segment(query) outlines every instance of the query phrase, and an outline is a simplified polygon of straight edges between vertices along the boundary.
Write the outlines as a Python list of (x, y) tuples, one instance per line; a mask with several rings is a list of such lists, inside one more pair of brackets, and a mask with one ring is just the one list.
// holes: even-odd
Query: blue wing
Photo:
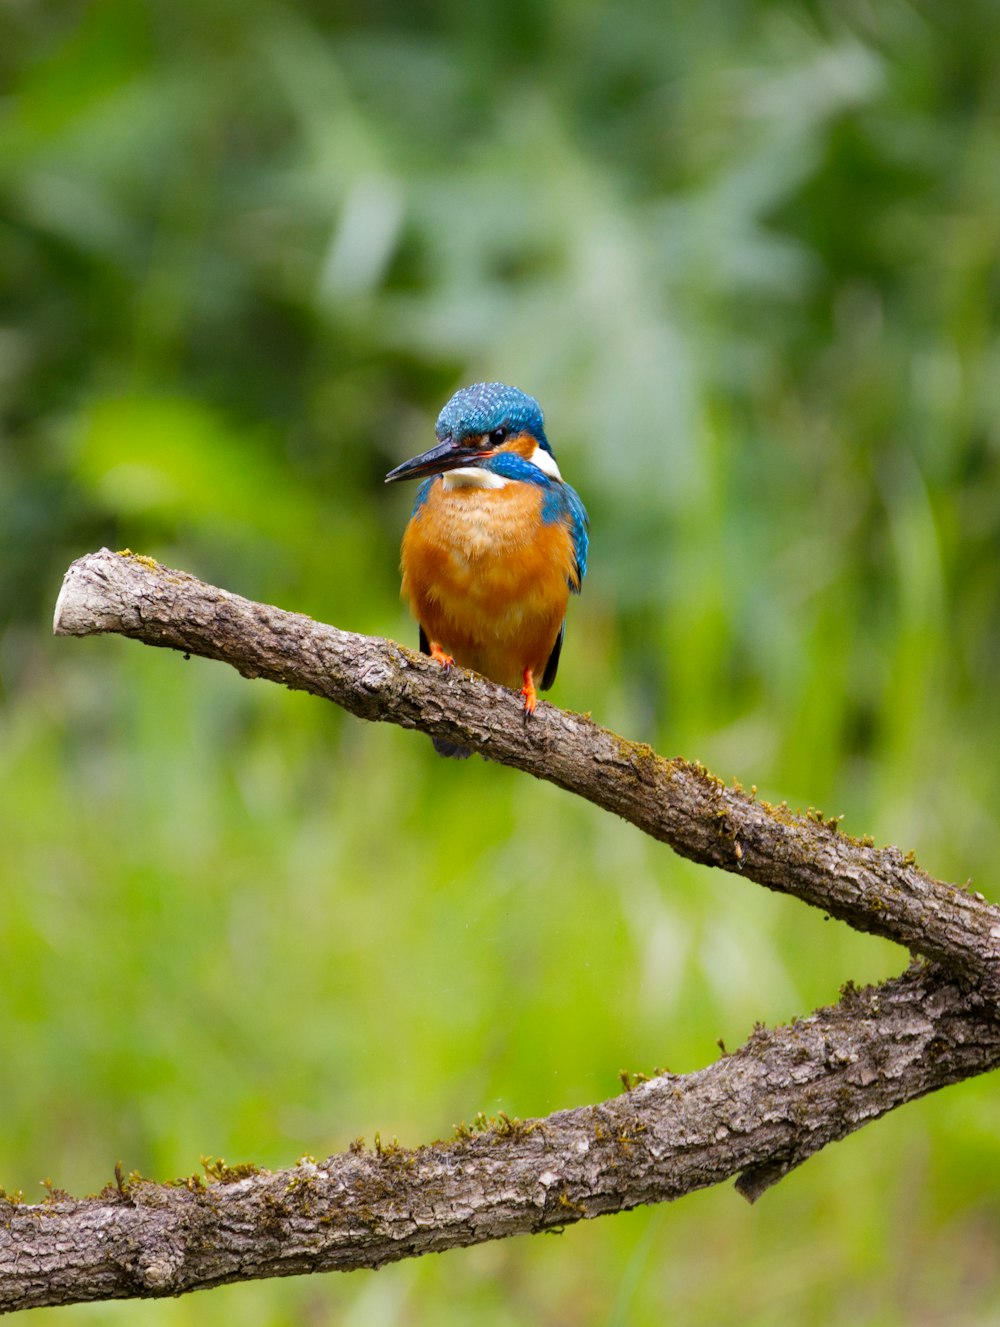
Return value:
[[(583, 503), (575, 489), (561, 481), (551, 481), (542, 506), (542, 518), (547, 521), (562, 520), (568, 527), (574, 550), (574, 569), (569, 581), (570, 591), (579, 594), (586, 571), (589, 546), (589, 517)], [(546, 690), (551, 687), (556, 677), (565, 631), (565, 623), (563, 623), (546, 666), (541, 683), (541, 689)]]
[(571, 589), (578, 593), (586, 574), (589, 545), (589, 518), (585, 507), (577, 492), (567, 484), (563, 483), (562, 488), (565, 494), (569, 528), (573, 542), (576, 567), (576, 584), (571, 583)]
[(589, 543), (589, 517), (581, 499), (575, 490), (565, 482), (553, 480), (549, 484), (542, 508), (542, 518), (546, 521), (560, 520), (567, 526), (573, 543), (575, 567), (573, 576), (569, 582), (571, 590), (575, 593), (579, 592), (586, 572)]

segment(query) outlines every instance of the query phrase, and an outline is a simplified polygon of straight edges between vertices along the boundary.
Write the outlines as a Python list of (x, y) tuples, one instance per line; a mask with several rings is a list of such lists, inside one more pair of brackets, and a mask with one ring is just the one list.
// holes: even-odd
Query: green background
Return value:
[[(500, 767), (439, 761), (424, 736), (355, 720), (313, 699), (117, 639), (54, 641), (49, 618), (65, 565), (96, 546), (130, 547), (216, 583), (350, 629), (416, 641), (398, 595), (397, 546), (413, 494), (381, 484), (389, 467), (430, 444), (435, 414), (456, 387), (484, 377), (517, 383), (542, 400), (555, 453), (592, 513), (592, 568), (569, 625), (554, 701), (796, 806), (845, 815), (845, 829), (913, 850), (931, 872), (992, 893), (1000, 842), (1000, 700), (994, 674), (1000, 636), (1000, 9), (993, 3), (436, 4), (98, 0), (85, 6), (18, 0), (3, 7), (0, 47), (0, 1183), (37, 1201), (44, 1177), (76, 1193), (100, 1189), (117, 1160), (159, 1179), (192, 1173), (202, 1154), (278, 1167), (375, 1133), (415, 1146), (484, 1111), (528, 1117), (614, 1095), (620, 1070), (697, 1069), (751, 1030), (836, 999), (841, 982), (879, 980), (905, 968), (907, 954), (739, 879), (698, 869), (579, 800)], [(727, 1186), (662, 1207), (366, 1273), (231, 1287), (169, 1303), (81, 1306), (31, 1323), (359, 1324), (973, 1324), (1000, 1312), (1000, 1131), (993, 1078), (914, 1104), (812, 1160), (751, 1208)]]

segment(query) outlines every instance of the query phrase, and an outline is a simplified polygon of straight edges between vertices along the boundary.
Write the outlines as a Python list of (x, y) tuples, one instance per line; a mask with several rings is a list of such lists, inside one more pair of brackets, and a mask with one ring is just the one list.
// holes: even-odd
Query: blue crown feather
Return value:
[(457, 441), (472, 436), (485, 435), (505, 426), (514, 434), (529, 433), (542, 448), (551, 454), (551, 448), (545, 435), (542, 409), (535, 399), (518, 389), (502, 383), (475, 383), (456, 392), (441, 411), (436, 424), (436, 435), (440, 440), (450, 435)]

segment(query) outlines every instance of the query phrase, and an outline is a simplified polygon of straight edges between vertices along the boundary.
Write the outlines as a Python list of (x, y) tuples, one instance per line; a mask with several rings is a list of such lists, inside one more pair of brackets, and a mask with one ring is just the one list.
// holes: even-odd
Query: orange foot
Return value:
[(520, 693), (524, 698), (524, 711), (526, 716), (535, 713), (538, 701), (537, 693), (533, 678), (532, 669), (526, 668), (523, 673), (524, 684), (521, 689)]
[(441, 646), (438, 642), (430, 642), (430, 655), (431, 659), (439, 663), (446, 672), (450, 670), (454, 663), (454, 658), (443, 650)]

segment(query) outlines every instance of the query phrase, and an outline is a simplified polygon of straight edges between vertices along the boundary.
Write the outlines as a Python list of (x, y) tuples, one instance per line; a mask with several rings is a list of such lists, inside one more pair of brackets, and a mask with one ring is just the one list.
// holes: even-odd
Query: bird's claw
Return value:
[(439, 664), (445, 672), (449, 672), (454, 664), (454, 658), (443, 650), (437, 642), (432, 642), (430, 648), (430, 658)]
[(524, 710), (525, 718), (535, 713), (538, 701), (537, 693), (531, 670), (526, 668), (523, 675), (525, 681), (520, 693), (524, 700)]

